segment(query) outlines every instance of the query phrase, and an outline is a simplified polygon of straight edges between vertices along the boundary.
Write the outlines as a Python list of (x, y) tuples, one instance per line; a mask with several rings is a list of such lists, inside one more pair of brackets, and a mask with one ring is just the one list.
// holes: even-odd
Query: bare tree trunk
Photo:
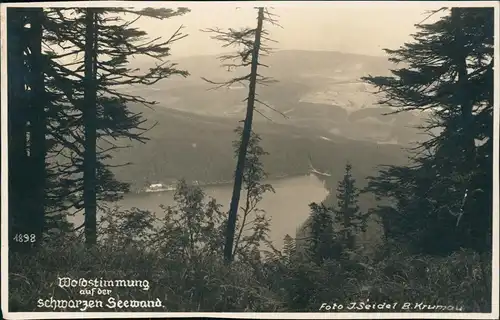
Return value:
[(29, 43), (30, 54), (29, 61), (31, 68), (29, 76), (30, 82), (30, 153), (30, 162), (32, 173), (29, 189), (31, 198), (29, 201), (31, 208), (30, 213), (31, 219), (30, 223), (32, 228), (31, 232), (36, 235), (37, 239), (34, 244), (39, 243), (43, 235), (45, 218), (45, 192), (46, 170), (46, 108), (47, 102), (45, 93), (44, 72), (45, 72), (44, 63), (45, 63), (42, 51), (42, 25), (44, 17), (43, 8), (34, 8), (29, 11), (30, 28)]
[(246, 221), (250, 212), (250, 199), (249, 190), (247, 190), (246, 195), (246, 203), (244, 209), (243, 217), (240, 228), (238, 232), (238, 234), (236, 238), (236, 242), (234, 244), (233, 257), (235, 256), (238, 250), (239, 243), (245, 227)]
[[(24, 226), (29, 219), (25, 206), (27, 202), (24, 199), (25, 194), (27, 170), (28, 166), (27, 160), (27, 122), (28, 110), (27, 106), (24, 74), (26, 73), (24, 61), (24, 53), (26, 44), (25, 40), (24, 27), (25, 9), (19, 8), (7, 8), (7, 33), (8, 49), (7, 58), (8, 96), (8, 172), (9, 190), (8, 194), (9, 200), (9, 240), (14, 239), (15, 235), (19, 233), (28, 233)], [(13, 241), (11, 248), (17, 250), (19, 243)]]
[(246, 113), (239, 152), (238, 156), (233, 189), (228, 218), (224, 251), (225, 262), (230, 263), (233, 258), (233, 246), (238, 209), (243, 180), (243, 176), (246, 156), (248, 146), (251, 135), (255, 97), (258, 63), (258, 58), (261, 40), (261, 36), (264, 17), (264, 8), (259, 8), (258, 13), (257, 26), (252, 57), (249, 90)]
[(85, 74), (84, 81), (84, 96), (83, 115), (85, 132), (84, 169), (84, 189), (83, 194), (84, 202), (85, 218), (84, 222), (85, 228), (85, 237), (86, 245), (90, 247), (96, 244), (97, 240), (97, 214), (96, 191), (96, 168), (97, 164), (96, 153), (97, 126), (96, 87), (96, 72), (95, 67), (96, 53), (95, 38), (97, 37), (96, 22), (96, 15), (93, 8), (86, 8), (86, 24), (84, 70)]

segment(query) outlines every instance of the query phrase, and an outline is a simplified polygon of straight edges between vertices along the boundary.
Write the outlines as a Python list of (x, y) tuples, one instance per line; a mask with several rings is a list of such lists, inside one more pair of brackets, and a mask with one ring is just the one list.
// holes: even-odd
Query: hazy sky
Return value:
[[(283, 28), (268, 27), (272, 38), (280, 42), (272, 46), (279, 49), (328, 50), (374, 55), (384, 55), (382, 48), (395, 48), (412, 39), (408, 36), (415, 31), (414, 24), (421, 22), (427, 16), (426, 11), (442, 7), (444, 3), (403, 3), (399, 2), (389, 3), (352, 3), (325, 2), (321, 3), (290, 3), (275, 4), (271, 11), (279, 16), (279, 22)], [(220, 28), (254, 26), (256, 22), (256, 10), (246, 5), (238, 9), (234, 3), (212, 3), (189, 5), (192, 11), (184, 16), (162, 21), (144, 18), (138, 21), (136, 26), (146, 31), (153, 37), (169, 37), (176, 28), (182, 24), (186, 27), (183, 32), (190, 35), (172, 46), (172, 58), (193, 55), (215, 54), (228, 51), (221, 48), (221, 43), (211, 39), (209, 34), (201, 32), (200, 29), (215, 27)]]

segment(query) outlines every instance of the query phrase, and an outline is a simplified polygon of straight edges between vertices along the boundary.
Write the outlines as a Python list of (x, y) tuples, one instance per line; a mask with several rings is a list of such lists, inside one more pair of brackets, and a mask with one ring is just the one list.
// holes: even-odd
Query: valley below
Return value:
[[(272, 219), (272, 240), (279, 245), (286, 233), (292, 235), (304, 224), (310, 211), (308, 205), (312, 202), (324, 202), (331, 206), (336, 204), (335, 196), (337, 183), (343, 176), (346, 163), (351, 163), (358, 189), (365, 187), (367, 176), (376, 175), (380, 165), (406, 164), (408, 160), (405, 148), (422, 138), (414, 127), (426, 119), (423, 115), (408, 113), (388, 114), (395, 110), (379, 104), (373, 89), (361, 81), (361, 77), (371, 73), (387, 75), (390, 65), (385, 58), (354, 55), (332, 52), (279, 51), (266, 59), (271, 68), (263, 70), (278, 81), (267, 86), (258, 86), (258, 99), (270, 107), (257, 103), (253, 131), (261, 136), (261, 145), (268, 154), (261, 158), (269, 180), (276, 189), (276, 194), (266, 195), (262, 205)], [(173, 191), (144, 193), (145, 188), (153, 184), (173, 185), (180, 179), (199, 186), (227, 208), (229, 201), (236, 161), (233, 142), (238, 137), (234, 131), (244, 117), (247, 88), (237, 85), (215, 90), (200, 77), (209, 75), (219, 81), (239, 74), (226, 72), (217, 66), (216, 56), (188, 57), (177, 62), (180, 68), (186, 68), (192, 74), (186, 79), (170, 79), (151, 87), (137, 87), (130, 91), (158, 103), (152, 108), (136, 105), (128, 106), (132, 112), (141, 114), (151, 128), (146, 134), (149, 139), (146, 143), (117, 141), (130, 147), (115, 151), (107, 162), (114, 165), (129, 162), (127, 166), (112, 168), (117, 180), (131, 184), (131, 192), (115, 204), (124, 208), (136, 207), (157, 212), (160, 204), (173, 205)], [(370, 230), (363, 236), (367, 244), (375, 244), (380, 237), (380, 227), (375, 216), (370, 222)], [(361, 209), (365, 211), (377, 204), (371, 195), (363, 194), (359, 199)], [(311, 165), (330, 176), (311, 175)], [(333, 62), (330, 68), (325, 68), (326, 60)]]
[[(371, 74), (388, 75), (392, 64), (384, 57), (376, 57), (336, 52), (287, 50), (275, 52), (264, 58), (263, 63), (270, 66), (261, 72), (277, 82), (257, 87), (258, 99), (270, 107), (257, 103), (253, 130), (262, 137), (262, 147), (270, 154), (262, 158), (270, 178), (309, 174), (309, 158), (319, 170), (331, 172), (332, 179), (339, 179), (346, 161), (352, 162), (357, 178), (362, 179), (376, 171), (375, 167), (381, 164), (398, 164), (406, 161), (406, 154), (402, 149), (423, 138), (415, 127), (425, 121), (425, 115), (407, 112), (385, 115), (395, 110), (377, 103), (381, 97), (360, 78)], [(137, 93), (149, 100), (156, 101), (157, 105), (150, 109), (139, 105), (130, 106), (131, 111), (139, 113), (147, 120), (146, 126), (155, 126), (145, 134), (150, 140), (145, 144), (123, 141), (123, 145), (129, 144), (132, 148), (120, 150), (114, 154), (113, 163), (131, 162), (131, 165), (113, 170), (119, 179), (132, 184), (132, 191), (136, 192), (156, 182), (170, 184), (182, 178), (204, 184), (232, 180), (235, 166), (234, 150), (231, 142), (237, 138), (234, 131), (244, 117), (246, 89), (243, 85), (234, 85), (213, 90), (214, 86), (201, 79), (205, 77), (215, 81), (222, 81), (244, 74), (244, 70), (229, 72), (222, 68), (216, 56), (192, 56), (175, 61), (179, 68), (191, 72), (187, 78), (172, 78), (152, 86), (131, 88), (128, 93)], [(138, 67), (148, 67), (144, 63)]]

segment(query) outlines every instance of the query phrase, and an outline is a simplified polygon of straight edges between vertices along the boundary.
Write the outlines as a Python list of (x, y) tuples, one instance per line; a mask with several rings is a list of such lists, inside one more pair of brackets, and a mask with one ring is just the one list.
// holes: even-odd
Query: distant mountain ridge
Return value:
[[(353, 139), (364, 140), (380, 143), (396, 143), (405, 145), (422, 138), (413, 127), (422, 123), (424, 119), (421, 115), (408, 113), (386, 116), (381, 114), (393, 111), (387, 106), (380, 106), (374, 88), (360, 80), (365, 75), (389, 75), (394, 65), (384, 57), (380, 57), (329, 51), (284, 50), (262, 57), (262, 62), (270, 67), (261, 69), (260, 73), (279, 81), (267, 86), (259, 86), (257, 90), (260, 99), (288, 117), (287, 118), (261, 105), (257, 105), (258, 110), (267, 118), (256, 115), (256, 121), (265, 121), (269, 118), (278, 123), (295, 125), (299, 127), (311, 127), (320, 128), (327, 132)], [(189, 71), (192, 75), (185, 79), (179, 78), (169, 79), (154, 86), (136, 89), (144, 96), (159, 102), (162, 107), (208, 116), (225, 117), (243, 119), (245, 108), (243, 100), (246, 96), (246, 89), (241, 85), (213, 90), (213, 85), (203, 81), (201, 76), (216, 81), (222, 81), (247, 73), (248, 69), (229, 72), (222, 67), (217, 55), (184, 57), (175, 61), (179, 68)]]

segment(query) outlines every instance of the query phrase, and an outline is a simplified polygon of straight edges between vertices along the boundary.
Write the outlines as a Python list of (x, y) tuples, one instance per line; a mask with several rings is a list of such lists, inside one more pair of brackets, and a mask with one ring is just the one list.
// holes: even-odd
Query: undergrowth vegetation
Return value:
[[(165, 208), (166, 215), (161, 221), (152, 213), (136, 209), (124, 212), (115, 209), (102, 216), (100, 244), (92, 249), (85, 248), (81, 235), (76, 233), (50, 239), (34, 254), (12, 253), (10, 260), (10, 311), (50, 311), (45, 307), (39, 307), (39, 299), (74, 300), (100, 300), (104, 306), (89, 308), (85, 311), (142, 311), (269, 312), (318, 311), (323, 303), (344, 305), (343, 311), (361, 311), (347, 309), (354, 302), (398, 304), (398, 308), (406, 302), (455, 307), (454, 311), (483, 312), (489, 310), (490, 292), (488, 286), (492, 269), (481, 263), (478, 254), (471, 251), (461, 251), (446, 257), (436, 257), (409, 254), (389, 243), (383, 245), (375, 256), (369, 257), (359, 253), (344, 254), (336, 259), (326, 259), (320, 263), (314, 262), (306, 251), (295, 247), (294, 242), (288, 242), (282, 250), (273, 249), (271, 242), (259, 249), (251, 242), (246, 254), (237, 254), (232, 265), (225, 264), (222, 257), (224, 224), (216, 200), (206, 198), (199, 187), (191, 187), (181, 183), (177, 191), (177, 206)], [(138, 287), (109, 287), (110, 295), (96, 293), (92, 296), (82, 294), (81, 287), (60, 287), (59, 277), (75, 279), (105, 279), (148, 280), (149, 290)], [(119, 307), (107, 304), (109, 296), (117, 300), (152, 301), (161, 300), (162, 307)], [(81, 311), (67, 308), (53, 311)], [(420, 311), (418, 305), (412, 312)], [(364, 311), (388, 311), (375, 309)]]

